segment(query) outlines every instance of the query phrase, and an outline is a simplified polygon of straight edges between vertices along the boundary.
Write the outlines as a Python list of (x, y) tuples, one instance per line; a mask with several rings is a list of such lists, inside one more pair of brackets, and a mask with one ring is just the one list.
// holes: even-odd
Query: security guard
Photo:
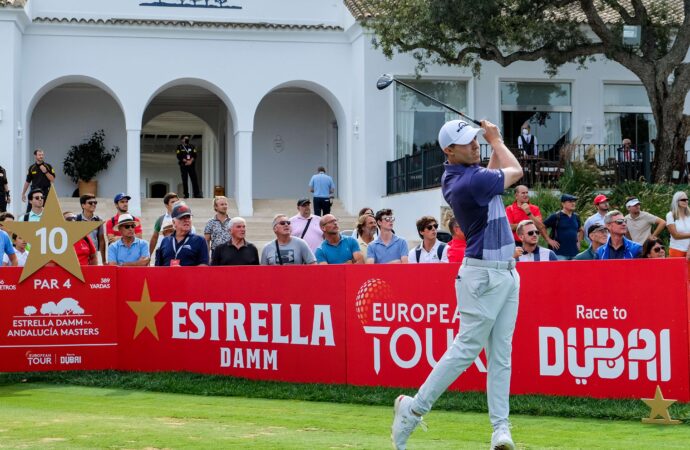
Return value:
[[(48, 192), (55, 178), (55, 171), (53, 167), (44, 161), (45, 155), (43, 149), (37, 148), (34, 152), (35, 163), (29, 167), (26, 179), (22, 191), (22, 201), (26, 201), (26, 193), (31, 187), (31, 190), (40, 189), (43, 193), (45, 198), (47, 198)], [(30, 202), (27, 202), (27, 212), (31, 211), (31, 206)]]
[(176, 153), (180, 169), (184, 193), (184, 198), (189, 198), (189, 190), (187, 176), (191, 179), (193, 194), (194, 198), (201, 198), (201, 194), (199, 189), (195, 167), (197, 152), (195, 146), (189, 143), (189, 136), (182, 136), (181, 143), (177, 146)]

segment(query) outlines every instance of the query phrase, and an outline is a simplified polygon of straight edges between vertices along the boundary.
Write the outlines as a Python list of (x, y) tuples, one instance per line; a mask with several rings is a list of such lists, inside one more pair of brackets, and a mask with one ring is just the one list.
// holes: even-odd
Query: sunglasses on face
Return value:
[(135, 226), (137, 225), (133, 224), (124, 224), (126, 225), (122, 225), (118, 228), (131, 229), (135, 228)]
[(613, 222), (619, 225), (622, 225), (627, 223), (627, 220), (625, 219), (618, 219)]
[(424, 228), (427, 230), (438, 229), (438, 224), (430, 224), (432, 225), (428, 225)]
[(524, 233), (527, 234), (529, 236), (533, 236), (538, 235), (538, 231), (536, 230), (531, 230)]
[(290, 225), (291, 223), (291, 221), (287, 220), (285, 221), (279, 221), (277, 224), (282, 226), (286, 225)]
[(35, 197), (37, 196), (35, 196), (31, 199), (34, 200), (42, 200), (45, 198), (42, 196)]
[(382, 220), (391, 223), (396, 221), (394, 220), (396, 220), (394, 216), (385, 216), (387, 217), (383, 217)]
[(68, 221), (76, 221), (76, 217), (72, 216), (68, 217), (66, 217), (65, 220)]
[(677, 201), (681, 202), (687, 202), (688, 200), (688, 198), (682, 198)]
[(661, 253), (659, 252), (664, 251), (664, 248), (660, 246), (655, 246), (657, 247), (652, 248), (652, 252), (657, 253)]
[(95, 201), (87, 201), (86, 204), (95, 206), (96, 204), (97, 206), (97, 201), (93, 200)]

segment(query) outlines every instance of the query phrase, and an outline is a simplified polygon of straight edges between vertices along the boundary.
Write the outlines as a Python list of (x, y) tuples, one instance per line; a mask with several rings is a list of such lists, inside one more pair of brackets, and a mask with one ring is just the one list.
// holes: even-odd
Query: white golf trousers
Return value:
[(437, 399), (474, 361), (482, 349), (486, 348), (488, 362), (487, 387), (488, 406), (491, 423), (495, 427), (502, 423), (507, 423), (509, 414), (509, 395), (510, 389), (512, 340), (517, 316), (520, 278), (512, 263), (510, 268), (492, 268), (466, 264), (490, 264), (490, 261), (465, 260), (460, 268), (456, 282), (456, 293), (460, 315), (460, 329), (452, 344), (438, 362), (414, 398), (412, 409), (421, 415), (428, 413)]

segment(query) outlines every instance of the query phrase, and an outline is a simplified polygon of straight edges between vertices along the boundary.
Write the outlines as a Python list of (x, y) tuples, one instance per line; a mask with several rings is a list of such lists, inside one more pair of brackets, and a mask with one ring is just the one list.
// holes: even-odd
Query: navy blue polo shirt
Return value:
[(574, 212), (570, 217), (560, 211), (551, 215), (542, 223), (548, 228), (552, 228), (552, 239), (556, 240), (560, 245), (559, 249), (553, 251), (558, 255), (572, 257), (576, 256), (579, 252), (578, 241), (578, 232), (581, 226), (579, 217)]
[(170, 266), (172, 259), (180, 259), (180, 266), (186, 266), (209, 265), (209, 253), (207, 244), (204, 238), (191, 232), (183, 241), (177, 242), (174, 234), (165, 238), (162, 242), (156, 256), (155, 266)]
[(504, 172), (499, 169), (488, 169), (481, 167), (477, 164), (467, 165), (452, 165), (445, 162), (442, 180), (442, 192), (445, 199), (452, 209), (461, 229), (466, 237), (467, 246), (465, 252), (465, 256), (470, 258), (495, 261), (512, 261), (515, 247), (513, 236), (507, 218), (501, 195), (504, 191)]

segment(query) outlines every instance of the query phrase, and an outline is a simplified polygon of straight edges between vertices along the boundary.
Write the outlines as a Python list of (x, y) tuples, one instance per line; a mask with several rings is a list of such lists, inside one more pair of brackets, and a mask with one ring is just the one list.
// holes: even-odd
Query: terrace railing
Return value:
[[(589, 164), (598, 170), (601, 176), (600, 187), (606, 188), (627, 180), (636, 180), (642, 178), (651, 181), (654, 164), (654, 151), (652, 146), (642, 145), (629, 152), (622, 151), (620, 145), (612, 144), (566, 144), (562, 145), (537, 145), (536, 154), (528, 155), (516, 148), (510, 148), (522, 165), (524, 174), (521, 183), (531, 187), (538, 184), (555, 188), (559, 178), (565, 173), (566, 162), (581, 161)], [(387, 195), (439, 187), (445, 158), (440, 149), (429, 148), (387, 163)], [(488, 144), (480, 144), (481, 164), (486, 166), (490, 160), (491, 148)]]

